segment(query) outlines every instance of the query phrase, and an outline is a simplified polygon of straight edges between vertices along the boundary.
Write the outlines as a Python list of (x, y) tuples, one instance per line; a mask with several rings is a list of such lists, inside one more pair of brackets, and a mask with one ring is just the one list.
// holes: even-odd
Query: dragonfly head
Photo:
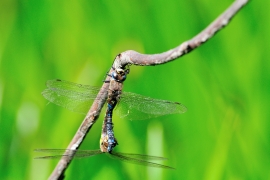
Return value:
[(116, 69), (112, 72), (111, 76), (114, 80), (118, 82), (122, 82), (125, 81), (125, 80), (127, 76), (128, 73), (129, 75), (129, 68), (125, 69), (118, 68)]

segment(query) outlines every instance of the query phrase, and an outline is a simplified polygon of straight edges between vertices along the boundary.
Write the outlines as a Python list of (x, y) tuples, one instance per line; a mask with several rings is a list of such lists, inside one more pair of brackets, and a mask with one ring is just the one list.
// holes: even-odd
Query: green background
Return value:
[[(143, 121), (129, 121), (114, 117), (115, 133), (120, 145), (115, 148), (115, 151), (156, 155), (166, 157), (170, 160), (161, 163), (177, 168), (174, 170), (163, 170), (126, 163), (111, 159), (105, 155), (100, 155), (90, 158), (73, 160), (66, 173), (67, 179), (223, 179), (270, 179), (270, 157), (270, 113), (269, 106), (270, 94), (269, 7), (270, 1), (252, 1), (238, 13), (229, 25), (205, 44), (189, 54), (168, 64), (152, 67), (131, 67), (131, 72), (126, 80), (124, 90), (156, 98), (181, 102), (189, 109), (185, 114), (171, 115)], [(49, 103), (41, 96), (46, 80), (57, 78), (83, 84), (100, 86), (105, 75), (117, 54), (130, 49), (149, 54), (162, 52), (175, 47), (184, 41), (190, 39), (202, 30), (234, 1), (179, 1), (170, 0), (124, 1), (70, 1), (0, 0), (0, 7), (0, 179), (46, 179), (59, 160), (33, 160), (34, 157), (46, 155), (32, 151), (37, 148), (66, 148), (84, 117), (78, 114)], [(80, 149), (98, 149), (103, 113), (86, 138)]]

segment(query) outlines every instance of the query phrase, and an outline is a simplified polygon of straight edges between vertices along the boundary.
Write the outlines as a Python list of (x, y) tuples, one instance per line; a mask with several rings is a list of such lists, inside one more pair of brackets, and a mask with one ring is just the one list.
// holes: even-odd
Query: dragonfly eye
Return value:
[(121, 82), (125, 81), (126, 79), (126, 75), (122, 75), (124, 76), (121, 76)]
[(113, 73), (112, 71), (111, 77), (116, 80), (118, 79), (118, 75), (116, 71), (114, 71)]

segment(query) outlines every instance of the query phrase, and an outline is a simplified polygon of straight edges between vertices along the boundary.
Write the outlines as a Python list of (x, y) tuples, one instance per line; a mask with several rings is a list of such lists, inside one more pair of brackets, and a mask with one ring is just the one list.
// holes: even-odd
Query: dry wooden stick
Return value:
[[(229, 23), (231, 19), (249, 0), (236, 0), (230, 7), (215, 20), (205, 29), (196, 36), (189, 40), (182, 43), (182, 44), (175, 48), (160, 54), (147, 55), (138, 53), (138, 52), (131, 50), (126, 51), (118, 55), (115, 59), (113, 66), (115, 68), (123, 68), (127, 65), (139, 65), (143, 66), (150, 65), (152, 66), (167, 63), (188, 53), (205, 42), (209, 39), (216, 33)], [(104, 104), (107, 98), (106, 93), (108, 89), (109, 83), (104, 83), (96, 99), (92, 105), (88, 113), (75, 135), (67, 148), (73, 150), (78, 149), (81, 144), (86, 136), (88, 132), (97, 119)], [(69, 156), (64, 156), (58, 163), (51, 175), (49, 179), (53, 180), (58, 179), (64, 179), (64, 173), (73, 158)], [(105, 80), (110, 81), (110, 77), (107, 77)], [(108, 72), (111, 73), (112, 69)]]
[(227, 25), (230, 21), (236, 14), (249, 0), (236, 0), (228, 9), (217, 18), (206, 28), (193, 38), (189, 40), (184, 42), (175, 48), (167, 51), (160, 54), (153, 54), (149, 55), (145, 54), (141, 54), (135, 51), (131, 50), (126, 51), (117, 56), (114, 63), (116, 68), (120, 68), (128, 64), (134, 65), (147, 66), (153, 66), (166, 63), (176, 59), (190, 52), (204, 43), (220, 30)]

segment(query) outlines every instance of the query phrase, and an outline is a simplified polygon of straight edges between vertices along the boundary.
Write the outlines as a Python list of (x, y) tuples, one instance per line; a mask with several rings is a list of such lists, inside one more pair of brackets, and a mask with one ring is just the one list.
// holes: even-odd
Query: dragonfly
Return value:
[[(103, 95), (98, 97), (107, 97), (107, 109), (104, 121), (105, 122), (106, 132), (102, 132), (106, 136), (102, 135), (100, 146), (103, 153), (104, 152), (111, 152), (114, 147), (118, 144), (114, 136), (112, 118), (112, 114), (115, 107), (120, 101), (120, 117), (125, 117), (132, 120), (137, 119), (146, 119), (160, 116), (168, 114), (182, 113), (186, 112), (187, 108), (181, 103), (164, 100), (155, 99), (133, 93), (127, 92), (122, 92), (122, 84), (125, 80), (128, 73), (129, 73), (129, 69), (114, 69), (111, 74), (107, 75), (111, 77), (111, 81), (105, 81), (105, 83), (110, 83), (108, 91)], [(73, 111), (85, 114), (87, 113), (93, 101), (98, 99), (97, 95), (100, 89), (101, 88), (87, 85), (83, 85), (61, 80), (57, 79), (55, 80), (48, 80), (46, 84), (47, 88), (41, 93), (46, 99), (55, 104), (66, 108)]]
[(167, 160), (167, 158), (162, 157), (154, 156), (139, 154), (124, 153), (116, 152), (113, 151), (109, 153), (103, 152), (100, 150), (81, 150), (61, 149), (36, 149), (33, 151), (40, 152), (49, 153), (53, 155), (45, 156), (35, 157), (35, 159), (59, 159), (66, 156), (71, 156), (74, 158), (84, 158), (91, 157), (97, 155), (106, 153), (104, 154), (108, 155), (111, 158), (119, 160), (125, 162), (141, 165), (152, 167), (167, 169), (175, 169), (175, 168), (168, 166), (152, 162), (150, 161), (159, 160)]
[(113, 113), (113, 111), (120, 98), (120, 96), (122, 92), (123, 81), (126, 79), (126, 75), (129, 73), (129, 69), (113, 69), (114, 71), (110, 74), (107, 75), (111, 77), (111, 81), (105, 81), (105, 83), (110, 83), (109, 85), (107, 103), (107, 108), (104, 120), (104, 124), (100, 141), (100, 148), (102, 152), (107, 152), (111, 153), (113, 149), (118, 143), (114, 135), (112, 119)]

